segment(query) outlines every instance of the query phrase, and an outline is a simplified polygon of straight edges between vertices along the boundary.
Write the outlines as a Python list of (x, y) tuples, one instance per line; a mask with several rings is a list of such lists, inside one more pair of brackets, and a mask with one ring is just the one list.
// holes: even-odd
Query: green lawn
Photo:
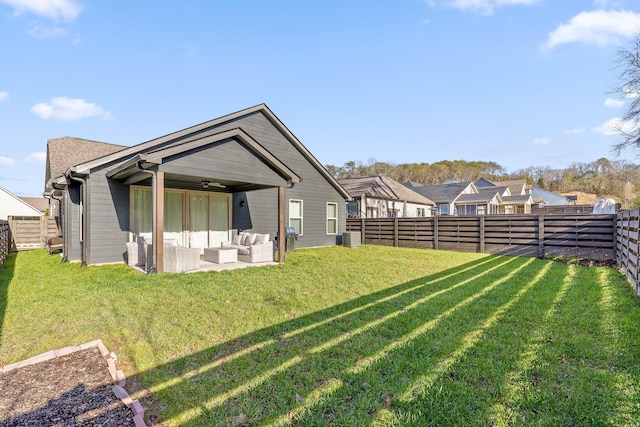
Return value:
[(101, 338), (119, 356), (118, 365), (130, 378), (128, 386), (148, 409), (147, 418), (165, 425), (372, 426), (490, 426), (640, 425), (640, 301), (622, 275), (613, 269), (570, 265), (539, 259), (367, 246), (354, 249), (339, 247), (301, 250), (287, 254), (287, 264), (215, 273), (142, 275), (120, 265), (81, 268), (76, 264), (59, 264), (60, 258), (39, 250), (11, 255), (0, 268), (0, 365), (12, 363), (49, 350)]

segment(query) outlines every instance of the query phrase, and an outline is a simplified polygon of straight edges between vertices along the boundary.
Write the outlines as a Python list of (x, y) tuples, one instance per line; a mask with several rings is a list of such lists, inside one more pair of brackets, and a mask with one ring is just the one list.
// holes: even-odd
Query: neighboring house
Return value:
[(504, 214), (527, 214), (531, 213), (531, 209), (533, 202), (533, 198), (531, 192), (532, 187), (526, 183), (525, 179), (519, 180), (497, 181), (493, 182), (481, 177), (475, 184), (478, 188), (496, 188), (500, 191), (501, 197), (499, 208), (497, 213)]
[(476, 192), (463, 194), (458, 197), (455, 201), (454, 215), (480, 215), (495, 214), (499, 213), (499, 208), (502, 202), (502, 198), (501, 194), (509, 190), (505, 187), (503, 188), (495, 187), (476, 188)]
[(347, 202), (347, 214), (349, 218), (420, 217), (431, 216), (431, 210), (436, 206), (434, 202), (388, 177), (379, 175), (361, 177), (351, 177), (337, 180), (340, 184), (349, 194), (354, 201)]
[[(462, 183), (449, 182), (444, 184), (436, 185), (425, 185), (409, 181), (403, 185), (436, 203), (436, 210), (439, 215), (456, 215), (456, 203), (462, 195), (469, 194), (474, 194), (479, 191), (472, 182)], [(465, 213), (466, 211), (466, 202), (465, 205)]]
[(18, 217), (42, 217), (43, 213), (39, 210), (6, 189), (0, 186), (0, 220), (7, 220), (9, 216)]
[[(334, 245), (346, 224), (346, 202), (350, 196), (266, 105), (262, 104), (130, 147), (104, 146), (100, 148), (113, 151), (93, 159), (69, 160), (57, 154), (50, 140), (47, 152), (47, 178), (44, 193), (62, 201), (62, 230), (64, 238), (64, 256), (69, 260), (90, 264), (121, 262), (125, 254), (125, 243), (139, 237), (151, 237), (154, 242), (169, 238), (186, 247), (214, 247), (231, 238), (233, 230), (283, 235), (277, 243), (279, 261), (284, 259), (284, 226), (293, 227), (299, 235), (295, 246), (304, 247)], [(162, 245), (153, 244), (154, 271), (162, 272)]]

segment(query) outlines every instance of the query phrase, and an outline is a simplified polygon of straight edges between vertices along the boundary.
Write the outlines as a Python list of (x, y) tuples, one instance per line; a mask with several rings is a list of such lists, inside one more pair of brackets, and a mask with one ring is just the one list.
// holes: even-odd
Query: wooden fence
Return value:
[(8, 253), (10, 249), (10, 243), (11, 239), (10, 230), (9, 226), (8, 221), (4, 220), (0, 220), (0, 264), (2, 264)]
[(615, 256), (616, 215), (566, 214), (562, 215), (499, 215), (477, 216), (441, 216), (422, 218), (381, 218), (347, 219), (347, 231), (360, 231), (363, 243), (405, 247), (454, 250), (459, 251), (540, 257), (562, 255), (597, 260), (613, 260)]
[(616, 237), (617, 247), (616, 258), (621, 269), (623, 269), (626, 275), (634, 287), (636, 292), (640, 294), (639, 256), (640, 252), (639, 238), (640, 222), (640, 207), (635, 209), (618, 212), (617, 217)]
[(13, 217), (9, 216), (8, 222), (11, 236), (10, 249), (11, 251), (32, 249), (45, 247), (47, 238), (59, 235), (58, 227), (56, 222), (56, 218), (51, 216), (27, 218), (21, 217)]

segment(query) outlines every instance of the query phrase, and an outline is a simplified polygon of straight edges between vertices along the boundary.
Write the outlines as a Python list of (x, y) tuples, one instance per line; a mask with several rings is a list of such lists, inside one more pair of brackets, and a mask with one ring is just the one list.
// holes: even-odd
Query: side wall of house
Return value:
[(129, 187), (124, 185), (119, 181), (107, 179), (105, 175), (106, 168), (99, 171), (92, 173), (87, 181), (88, 189), (88, 208), (86, 212), (88, 216), (87, 243), (87, 264), (94, 264), (118, 262), (125, 260), (126, 247), (125, 245), (128, 238), (129, 222)]
[(81, 261), (81, 244), (80, 240), (81, 232), (81, 219), (80, 188), (79, 184), (71, 183), (65, 192), (64, 203), (65, 203), (63, 220), (64, 222), (64, 256), (70, 261)]

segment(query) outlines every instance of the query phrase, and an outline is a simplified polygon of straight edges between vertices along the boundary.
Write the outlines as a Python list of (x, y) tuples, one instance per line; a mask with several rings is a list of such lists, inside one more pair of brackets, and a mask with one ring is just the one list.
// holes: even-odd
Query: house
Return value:
[[(452, 215), (456, 214), (455, 204), (461, 196), (467, 194), (474, 194), (479, 192), (472, 182), (462, 183), (450, 182), (438, 185), (426, 185), (409, 181), (403, 185), (436, 203), (436, 210), (439, 215)], [(466, 213), (466, 202), (464, 202), (465, 208)]]
[(30, 218), (35, 217), (42, 217), (43, 213), (39, 210), (6, 189), (0, 186), (0, 220), (7, 220), (9, 216), (18, 217), (26, 217)]
[(508, 192), (508, 188), (490, 187), (475, 187), (476, 192), (462, 194), (455, 199), (454, 215), (480, 215), (495, 214), (499, 212), (499, 208), (502, 202), (502, 198), (501, 193)]
[[(121, 262), (125, 256), (126, 243), (140, 237), (152, 238), (153, 242), (171, 238), (181, 246), (202, 248), (220, 246), (222, 241), (231, 240), (234, 230), (270, 234), (271, 238), (282, 236), (277, 242), (278, 260), (284, 262), (284, 233), (286, 226), (293, 227), (298, 235), (297, 247), (333, 245), (345, 229), (348, 194), (304, 146), (265, 104), (256, 106), (227, 115), (130, 147), (88, 144), (92, 149), (110, 151), (92, 159), (66, 159), (58, 153), (50, 140), (47, 152), (47, 172), (45, 194), (60, 200), (64, 243), (64, 256), (69, 260), (90, 264)], [(153, 270), (163, 272), (163, 245), (153, 245)]]
[(532, 187), (526, 183), (526, 180), (490, 181), (484, 178), (481, 178), (475, 182), (476, 187), (481, 188), (497, 188), (501, 193), (501, 202), (497, 213), (504, 214), (527, 214), (531, 213), (531, 209), (533, 202), (532, 191)]
[(350, 177), (337, 180), (340, 184), (349, 194), (354, 201), (347, 202), (347, 214), (348, 218), (409, 217), (422, 217), (431, 216), (431, 210), (436, 206), (434, 202), (388, 177), (380, 175), (359, 177)]

